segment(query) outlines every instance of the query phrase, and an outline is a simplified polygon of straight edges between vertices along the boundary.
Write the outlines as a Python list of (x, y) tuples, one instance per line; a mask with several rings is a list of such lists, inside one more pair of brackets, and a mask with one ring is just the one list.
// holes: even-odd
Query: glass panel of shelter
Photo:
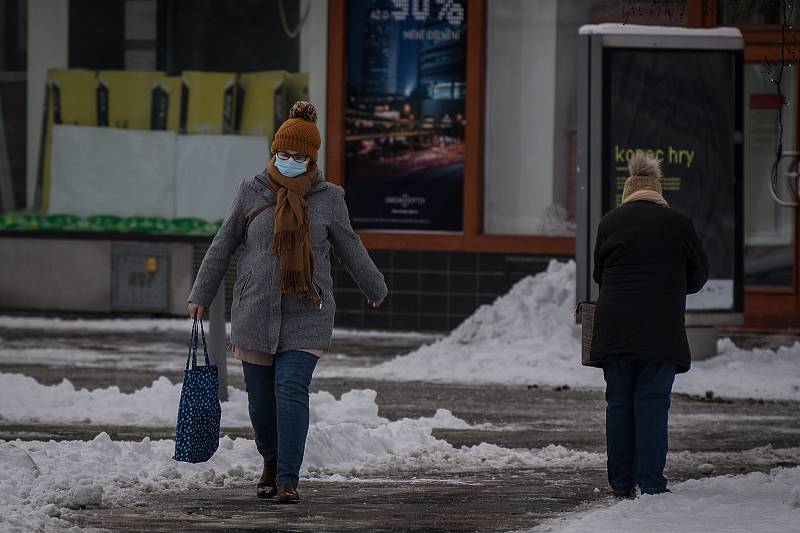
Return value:
[(776, 158), (778, 113), (782, 113), (784, 156), (778, 165), (779, 183), (777, 195), (790, 201), (789, 173), (796, 172), (799, 160), (796, 134), (797, 118), (795, 107), (797, 91), (797, 81), (794, 68), (786, 68), (783, 73), (782, 94), (788, 105), (782, 106), (772, 81), (777, 75), (775, 64), (753, 63), (745, 65), (745, 104), (746, 108), (745, 157), (745, 280), (748, 285), (783, 287), (792, 286), (795, 267), (795, 209), (779, 206), (770, 190), (770, 175)]

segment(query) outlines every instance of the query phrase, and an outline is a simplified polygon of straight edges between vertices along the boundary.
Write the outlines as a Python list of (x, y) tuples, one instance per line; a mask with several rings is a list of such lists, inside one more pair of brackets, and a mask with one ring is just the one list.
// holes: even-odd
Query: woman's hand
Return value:
[(202, 319), (205, 310), (204, 306), (194, 303), (189, 303), (188, 307), (189, 313), (190, 318), (195, 319)]
[(379, 308), (382, 303), (383, 303), (384, 299), (379, 299), (381, 300), (373, 301), (368, 301), (370, 305), (374, 308)]

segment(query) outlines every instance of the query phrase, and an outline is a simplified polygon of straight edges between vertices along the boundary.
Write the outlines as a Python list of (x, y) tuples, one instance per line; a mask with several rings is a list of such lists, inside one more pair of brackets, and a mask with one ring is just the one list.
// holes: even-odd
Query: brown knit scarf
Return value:
[(279, 288), (282, 292), (296, 295), (315, 305), (319, 302), (318, 295), (313, 285), (314, 260), (309, 238), (308, 206), (304, 198), (319, 174), (316, 166), (312, 161), (304, 174), (291, 178), (282, 175), (274, 166), (274, 156), (268, 166), (268, 181), (277, 193), (277, 200), (275, 208), (273, 242), (272, 253), (280, 258)]
[(622, 202), (626, 203), (638, 201), (646, 201), (657, 204), (668, 209), (669, 205), (663, 195), (658, 193), (658, 192), (646, 189), (642, 189), (631, 194)]

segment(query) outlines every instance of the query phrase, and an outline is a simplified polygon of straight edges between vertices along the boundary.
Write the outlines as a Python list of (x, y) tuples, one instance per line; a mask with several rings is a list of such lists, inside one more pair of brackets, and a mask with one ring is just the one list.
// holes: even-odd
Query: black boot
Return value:
[(632, 500), (636, 499), (636, 489), (628, 489), (626, 490), (613, 490), (613, 494), (615, 498), (627, 499)]
[(268, 461), (265, 461), (261, 477), (257, 485), (257, 498), (267, 499), (274, 498), (278, 492), (276, 483), (277, 469), (277, 458), (274, 458)]
[(277, 504), (296, 504), (300, 502), (299, 494), (294, 486), (287, 484), (281, 484), (277, 490)]

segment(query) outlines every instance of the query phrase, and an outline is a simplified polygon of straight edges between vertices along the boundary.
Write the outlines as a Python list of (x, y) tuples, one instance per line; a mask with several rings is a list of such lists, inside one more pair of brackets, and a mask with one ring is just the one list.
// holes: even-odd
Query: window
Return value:
[(575, 230), (574, 191), (574, 177), (569, 167), (575, 116), (575, 74), (574, 61), (566, 60), (566, 56), (574, 53), (578, 23), (563, 25), (558, 23), (559, 6), (555, 0), (532, 2), (521, 0), (493, 0), (488, 6), (484, 173), (484, 232), (488, 234), (546, 235), (573, 235)]
[[(72, 0), (68, 3), (69, 17), (59, 17), (67, 46), (68, 68), (54, 69), (42, 59), (33, 69), (47, 72), (48, 105), (40, 166), (42, 178), (38, 184), (36, 204), (49, 214), (126, 217), (153, 216), (167, 220), (191, 217), (214, 223), (222, 218), (239, 181), (266, 168), (271, 140), (295, 100), (310, 100), (317, 106), (319, 131), (325, 137), (327, 81), (327, 2), (314, 0), (106, 0)], [(125, 169), (131, 179), (94, 183), (112, 164)], [(149, 189), (141, 185), (125, 197), (126, 186), (151, 179), (158, 182)], [(39, 34), (31, 42), (42, 42), (41, 29)], [(43, 18), (53, 11), (43, 8)], [(101, 199), (91, 193), (109, 194)], [(317, 157), (324, 162), (324, 150)]]
[(571, 0), (561, 1), (491, 0), (488, 4), (486, 95), (485, 115), (484, 232), (490, 234), (569, 236), (575, 233), (575, 159), (577, 33), (582, 24), (611, 22), (633, 24), (686, 25), (687, 1), (623, 1), (600, 0), (586, 1)]
[(779, 25), (783, 23), (784, 14), (783, 9), (786, 4), (789, 23), (798, 21), (798, 9), (791, 6), (791, 0), (773, 0), (769, 1), (753, 0), (719, 0), (719, 25)]
[(779, 167), (780, 196), (787, 200), (792, 199), (788, 187), (788, 173), (797, 171), (798, 162), (796, 128), (796, 97), (798, 89), (795, 68), (784, 69), (782, 92), (789, 105), (782, 108), (771, 79), (776, 75), (777, 64), (759, 64), (745, 65), (746, 134), (745, 139), (745, 274), (746, 284), (768, 286), (791, 286), (794, 272), (794, 209), (779, 206), (773, 199), (769, 187), (769, 176), (775, 160), (778, 112), (783, 112), (783, 147), (786, 154)]

